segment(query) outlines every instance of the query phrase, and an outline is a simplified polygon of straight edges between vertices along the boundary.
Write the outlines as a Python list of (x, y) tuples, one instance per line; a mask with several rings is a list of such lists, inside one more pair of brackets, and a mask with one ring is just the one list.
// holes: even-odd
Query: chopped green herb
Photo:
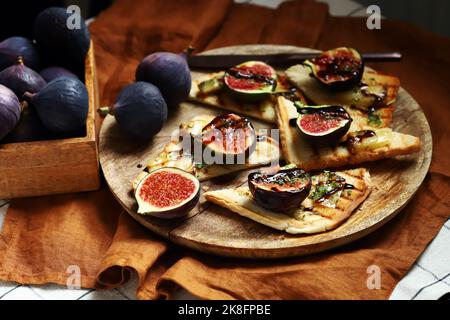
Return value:
[(345, 179), (334, 173), (329, 171), (324, 171), (318, 176), (316, 185), (313, 188), (309, 196), (313, 201), (320, 201), (325, 198), (330, 196), (343, 189), (345, 183)]
[(216, 92), (221, 90), (223, 86), (223, 84), (222, 77), (216, 77), (209, 79), (202, 82), (198, 84), (199, 91), (203, 94), (208, 94)]
[(305, 105), (302, 101), (298, 100), (294, 102), (294, 106), (298, 109), (300, 109), (306, 107), (306, 103)]
[(195, 163), (195, 167), (196, 169), (200, 169), (204, 168), (205, 164), (201, 163)]
[(287, 165), (286, 165), (282, 167), (280, 167), (280, 170), (287, 170), (296, 168), (298, 167), (294, 164), (289, 164)]
[(382, 125), (382, 122), (380, 117), (377, 113), (373, 112), (372, 112), (368, 114), (368, 122), (370, 125), (377, 126), (377, 127)]

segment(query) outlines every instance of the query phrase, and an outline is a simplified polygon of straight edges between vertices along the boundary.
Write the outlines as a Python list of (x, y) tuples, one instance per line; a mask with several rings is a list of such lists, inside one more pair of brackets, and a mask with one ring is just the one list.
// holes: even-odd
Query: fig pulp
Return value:
[(64, 77), (61, 77), (50, 82), (36, 94), (28, 92), (24, 93), (24, 98), (33, 105), (41, 121), (46, 128), (52, 132), (60, 134), (69, 134), (81, 131), (85, 125), (89, 107), (89, 102), (87, 90), (84, 84), (77, 79)]
[(46, 84), (45, 80), (41, 77), (38, 73), (24, 65), (22, 57), (18, 57), (16, 64), (7, 68), (0, 72), (0, 84), (4, 85), (11, 89), (17, 96), (19, 100), (23, 100), (23, 96), (25, 92), (36, 93), (40, 91)]
[(0, 84), (0, 141), (16, 126), (18, 122), (20, 117), (21, 109), (20, 103), (16, 95), (8, 88)]
[(142, 60), (138, 66), (136, 72), (136, 81), (144, 81), (152, 84), (159, 88), (166, 102), (168, 107), (173, 107), (184, 101), (188, 97), (191, 87), (191, 74), (186, 60), (191, 51), (189, 48), (186, 53), (177, 54), (166, 52), (157, 52), (149, 55)]
[(269, 94), (273, 93), (276, 87), (276, 73), (274, 69), (265, 63), (258, 61), (249, 61), (233, 67), (226, 71), (224, 78), (224, 83), (231, 95), (240, 100), (247, 101), (257, 101), (266, 98)]
[(138, 213), (166, 219), (182, 217), (188, 214), (198, 203), (200, 194), (200, 182), (191, 174), (183, 170), (176, 168), (165, 167), (151, 172), (140, 181), (136, 190), (135, 195), (138, 205)]
[(101, 108), (100, 113), (109, 113), (114, 116), (119, 126), (124, 132), (136, 137), (144, 139), (150, 139), (160, 131), (167, 118), (168, 111), (166, 103), (158, 88), (150, 83), (142, 82), (135, 82), (125, 87), (118, 95), (115, 103), (112, 107)]
[(61, 67), (53, 66), (54, 67), (49, 67), (42, 70), (41, 70), (40, 74), (43, 79), (47, 82), (49, 82), (55, 79), (62, 77), (66, 77), (78, 79), (78, 78), (75, 74), (70, 71), (66, 69)]
[[(232, 160), (236, 160), (240, 156), (244, 159), (253, 151), (256, 143), (256, 136), (255, 131), (251, 123), (247, 118), (231, 113), (216, 117), (202, 129), (201, 137), (201, 141), (204, 148), (212, 152), (215, 159), (217, 156), (228, 159), (230, 156)], [(212, 162), (204, 158), (204, 162), (209, 164)]]
[(299, 115), (296, 122), (301, 134), (308, 142), (320, 144), (331, 144), (335, 143), (343, 136), (347, 133), (353, 120), (343, 107), (339, 106), (316, 106), (314, 107), (303, 107), (298, 109)]
[(266, 174), (258, 172), (253, 172), (248, 175), (248, 186), (255, 200), (263, 207), (270, 210), (284, 212), (288, 211), (299, 206), (308, 195), (311, 187), (311, 178), (309, 174), (303, 170), (298, 168), (293, 168), (289, 169), (282, 169), (274, 174)]
[(364, 65), (362, 57), (359, 52), (352, 48), (340, 47), (328, 51), (324, 51), (319, 57), (304, 61), (304, 64), (310, 67), (315, 78), (321, 83), (330, 88), (337, 90), (343, 90), (348, 89), (358, 84), (362, 77), (364, 69)]
[(38, 69), (40, 65), (40, 61), (38, 53), (32, 41), (26, 38), (17, 36), (15, 37), (11, 37), (6, 39), (0, 43), (0, 71), (8, 67), (13, 65), (17, 62), (17, 58), (20, 56), (22, 57), (25, 65), (34, 70)]

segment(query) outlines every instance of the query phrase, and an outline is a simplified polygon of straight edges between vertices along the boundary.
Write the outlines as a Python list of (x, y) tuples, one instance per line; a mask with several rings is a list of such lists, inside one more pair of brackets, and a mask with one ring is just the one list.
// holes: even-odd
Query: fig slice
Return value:
[(318, 57), (308, 60), (303, 63), (307, 66), (310, 67), (315, 78), (324, 85), (332, 89), (339, 90), (343, 90), (348, 89), (358, 84), (361, 80), (364, 68), (364, 63), (361, 54), (355, 49), (347, 47), (341, 47), (325, 51)]
[(285, 212), (299, 206), (308, 195), (311, 187), (311, 178), (309, 174), (303, 170), (298, 168), (281, 168), (279, 171), (273, 174), (267, 174), (259, 172), (253, 172), (248, 175), (248, 186), (255, 200), (262, 206), (267, 209), (275, 211)]
[[(216, 117), (203, 128), (200, 137), (203, 147), (209, 149), (214, 156), (215, 157), (226, 157), (235, 160), (240, 156), (244, 159), (253, 151), (256, 143), (256, 133), (250, 121), (246, 118), (232, 113), (228, 113)], [(210, 161), (203, 161), (209, 164)]]
[(245, 101), (255, 101), (262, 100), (275, 91), (276, 85), (276, 72), (271, 66), (259, 61), (248, 61), (231, 68), (226, 71), (224, 77), (224, 83), (230, 94), (237, 99)]
[(299, 129), (302, 136), (309, 142), (316, 144), (331, 144), (335, 143), (348, 132), (352, 121), (351, 117), (343, 107), (332, 105), (325, 105), (323, 106), (309, 106), (298, 108), (299, 115), (296, 121), (297, 126)]
[(164, 167), (151, 172), (140, 181), (134, 194), (138, 204), (138, 214), (147, 215), (165, 219), (177, 218), (185, 216), (196, 206), (199, 200), (200, 192), (200, 182), (195, 176), (181, 169), (169, 167)]

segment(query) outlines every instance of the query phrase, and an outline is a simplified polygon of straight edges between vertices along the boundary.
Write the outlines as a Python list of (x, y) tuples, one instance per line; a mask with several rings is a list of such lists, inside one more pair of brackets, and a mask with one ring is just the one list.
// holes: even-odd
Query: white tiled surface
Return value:
[[(391, 299), (437, 299), (445, 293), (450, 291), (450, 223), (448, 220), (437, 237), (431, 244), (404, 279), (398, 284), (391, 295)], [(134, 299), (137, 285), (137, 278), (134, 274), (132, 278), (124, 287), (111, 290), (93, 290), (89, 289), (71, 290), (52, 284), (40, 286), (30, 285), (20, 285), (9, 282), (0, 282), (0, 299), (8, 299), (37, 300), (41, 299), (50, 300), (56, 299), (67, 300), (74, 300), (78, 299), (87, 300), (119, 300)], [(337, 16), (355, 16), (362, 17), (366, 16), (366, 8), (352, 0), (318, 0), (316, 1), (328, 3), (330, 10), (330, 14)], [(275, 8), (284, 0), (234, 0), (241, 3), (250, 3)], [(0, 230), (3, 223), (4, 216), (8, 205), (0, 199)], [(180, 291), (175, 298), (180, 299), (196, 299), (186, 291)]]
[(395, 299), (419, 300), (424, 299), (438, 299), (446, 293), (450, 293), (450, 218), (444, 225), (437, 236), (426, 250), (416, 262), (410, 271), (397, 285), (390, 298)]

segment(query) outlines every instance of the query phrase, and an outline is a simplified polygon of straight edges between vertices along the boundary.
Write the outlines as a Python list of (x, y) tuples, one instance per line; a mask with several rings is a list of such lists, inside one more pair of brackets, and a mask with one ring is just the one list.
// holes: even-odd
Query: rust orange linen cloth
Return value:
[[(112, 287), (124, 284), (134, 269), (139, 276), (138, 299), (170, 298), (180, 286), (200, 298), (211, 299), (387, 299), (394, 287), (433, 238), (450, 214), (450, 187), (449, 126), (450, 40), (419, 29), (408, 24), (382, 20), (382, 30), (367, 30), (365, 19), (329, 17), (327, 5), (305, 0), (284, 3), (276, 10), (244, 4), (236, 4), (229, 0), (164, 0), (118, 0), (111, 8), (100, 14), (90, 28), (95, 45), (102, 105), (112, 104), (118, 91), (133, 80), (137, 63), (145, 55), (156, 50), (181, 51), (190, 44), (201, 50), (221, 46), (251, 43), (289, 44), (324, 49), (344, 45), (354, 46), (363, 51), (397, 50), (405, 54), (401, 63), (374, 64), (374, 68), (400, 76), (403, 85), (419, 101), (430, 123), (433, 136), (433, 158), (430, 171), (415, 197), (399, 215), (379, 230), (360, 240), (332, 251), (305, 257), (267, 261), (254, 261), (208, 256), (177, 247), (154, 235), (133, 221), (118, 205), (106, 187), (96, 192), (62, 195), (12, 201), (0, 237), (0, 280), (37, 284), (51, 282), (65, 285), (68, 275), (65, 271), (70, 264), (81, 267), (81, 283), (83, 287)], [(367, 267), (373, 264), (381, 267), (381, 290), (369, 290), (366, 285)]]

